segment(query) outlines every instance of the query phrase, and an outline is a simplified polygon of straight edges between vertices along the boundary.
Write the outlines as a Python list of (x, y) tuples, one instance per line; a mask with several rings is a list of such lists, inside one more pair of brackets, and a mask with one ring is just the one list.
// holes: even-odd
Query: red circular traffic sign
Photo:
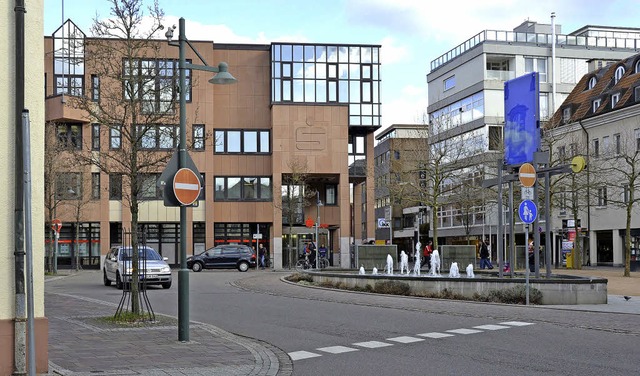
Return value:
[(176, 173), (173, 180), (173, 187), (174, 193), (178, 201), (183, 205), (190, 205), (195, 202), (200, 194), (201, 187), (199, 178), (194, 171), (188, 168), (181, 168)]
[(53, 219), (51, 223), (51, 228), (57, 233), (59, 233), (62, 227), (62, 223), (60, 219)]
[(521, 183), (524, 187), (533, 187), (536, 181), (536, 173), (535, 169), (533, 165), (529, 163), (524, 163), (519, 169), (519, 179)]

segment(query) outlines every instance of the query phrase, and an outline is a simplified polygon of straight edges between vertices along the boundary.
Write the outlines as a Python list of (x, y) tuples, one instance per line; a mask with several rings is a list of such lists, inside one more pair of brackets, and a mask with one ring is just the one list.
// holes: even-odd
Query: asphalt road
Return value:
[[(558, 310), (535, 306), (529, 307), (364, 294), (303, 287), (284, 283), (279, 278), (286, 274), (252, 270), (246, 273), (234, 271), (204, 271), (200, 273), (190, 273), (190, 319), (214, 325), (231, 332), (265, 341), (284, 350), (294, 359), (294, 375), (416, 375), (423, 374), (446, 375), (637, 375), (640, 368), (640, 315), (613, 313)], [(98, 271), (84, 271), (77, 275), (47, 283), (47, 290), (79, 295), (117, 303), (122, 291), (102, 285)], [(155, 312), (176, 316), (177, 312), (178, 290), (176, 274), (174, 284), (170, 290), (152, 288), (148, 293)]]

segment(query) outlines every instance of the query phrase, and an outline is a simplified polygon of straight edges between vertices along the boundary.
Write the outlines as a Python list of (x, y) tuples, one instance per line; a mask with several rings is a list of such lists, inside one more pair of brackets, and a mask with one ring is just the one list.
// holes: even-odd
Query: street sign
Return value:
[(62, 227), (62, 223), (60, 219), (53, 219), (51, 225), (52, 230), (56, 232), (57, 233), (59, 233)]
[[(164, 206), (169, 207), (173, 207), (182, 206), (175, 196), (172, 183), (178, 170), (179, 160), (179, 152), (175, 152), (167, 164), (167, 165), (161, 174), (157, 182), (158, 187), (163, 190), (164, 202)], [(200, 177), (200, 173), (195, 164), (188, 153), (186, 153), (186, 163), (184, 167), (188, 168), (196, 173)], [(200, 187), (204, 187), (205, 181), (201, 179)], [(195, 200), (193, 206), (197, 206), (198, 202)]]
[(532, 187), (522, 187), (521, 190), (521, 199), (524, 200), (533, 200), (534, 198), (534, 188)]
[(389, 228), (389, 224), (386, 220), (385, 218), (378, 218), (378, 228)]
[(530, 200), (525, 200), (520, 203), (519, 209), (519, 214), (520, 218), (524, 223), (529, 224), (533, 223), (537, 216), (537, 208), (534, 202)]
[(253, 234), (253, 239), (257, 239), (258, 240), (262, 239), (262, 234), (260, 233), (257, 233)]
[(188, 168), (181, 168), (176, 173), (173, 180), (173, 189), (175, 196), (180, 203), (185, 206), (190, 205), (195, 202), (200, 194), (201, 186), (199, 176), (195, 172)]
[(529, 163), (523, 163), (519, 169), (519, 179), (521, 183), (525, 187), (533, 187), (536, 181), (536, 172), (534, 166)]

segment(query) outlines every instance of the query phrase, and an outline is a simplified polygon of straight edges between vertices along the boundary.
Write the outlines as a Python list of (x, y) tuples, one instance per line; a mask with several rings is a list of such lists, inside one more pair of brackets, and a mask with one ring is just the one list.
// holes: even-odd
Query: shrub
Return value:
[(410, 295), (410, 288), (409, 284), (403, 282), (395, 281), (383, 281), (375, 284), (374, 288), (374, 292), (379, 293), (397, 295)]
[(303, 281), (309, 282), (313, 282), (313, 278), (310, 274), (302, 273), (295, 273), (285, 278), (289, 281), (296, 283)]
[[(474, 293), (474, 300), (486, 302), (492, 302), (510, 304), (526, 304), (526, 288), (523, 284), (506, 289), (498, 290), (491, 290), (483, 294)], [(529, 290), (529, 304), (542, 304), (542, 292), (536, 288), (530, 287)]]

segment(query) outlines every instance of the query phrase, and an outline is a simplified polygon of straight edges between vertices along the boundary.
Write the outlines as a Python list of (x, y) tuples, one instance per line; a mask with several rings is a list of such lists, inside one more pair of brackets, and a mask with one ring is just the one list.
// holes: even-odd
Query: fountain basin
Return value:
[[(444, 276), (436, 276), (393, 275), (381, 274), (375, 275), (369, 274), (359, 275), (351, 271), (325, 271), (307, 271), (313, 278), (314, 282), (323, 283), (342, 284), (348, 288), (358, 287), (364, 289), (366, 286), (385, 281), (400, 281), (409, 285), (410, 293), (418, 295), (427, 295), (439, 293), (445, 290), (470, 298), (476, 293), (482, 294), (494, 290), (499, 290), (525, 284), (525, 276), (516, 273), (514, 278), (507, 276), (499, 279), (496, 272), (486, 273), (479, 271), (475, 271), (475, 278), (467, 278), (464, 274), (458, 278), (452, 278)], [(551, 278), (529, 278), (529, 286), (542, 292), (542, 305), (607, 304), (607, 279), (601, 278), (586, 278), (573, 276), (553, 275)]]

